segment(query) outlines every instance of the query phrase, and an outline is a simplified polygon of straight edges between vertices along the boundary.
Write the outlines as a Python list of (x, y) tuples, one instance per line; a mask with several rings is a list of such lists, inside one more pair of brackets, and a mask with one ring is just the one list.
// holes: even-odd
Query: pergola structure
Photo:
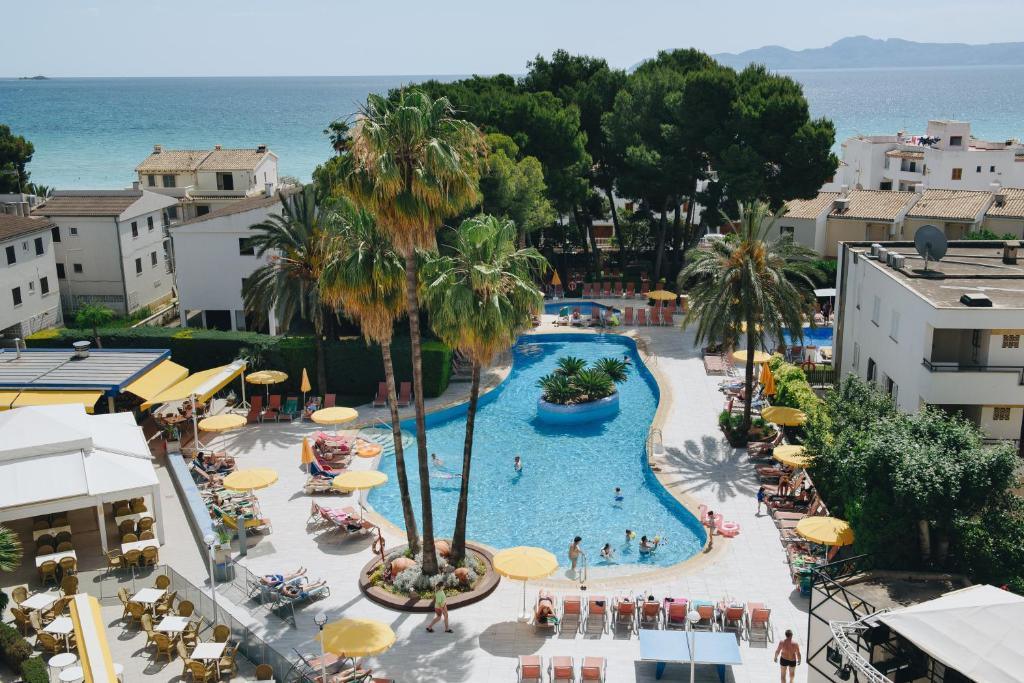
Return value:
[(108, 550), (104, 504), (148, 494), (152, 502), (158, 540), (164, 538), (158, 480), (144, 435), (131, 413), (88, 415), (82, 405), (52, 405), (21, 408), (0, 413), (0, 482), (0, 522), (22, 519), (86, 508), (96, 508), (102, 551)]

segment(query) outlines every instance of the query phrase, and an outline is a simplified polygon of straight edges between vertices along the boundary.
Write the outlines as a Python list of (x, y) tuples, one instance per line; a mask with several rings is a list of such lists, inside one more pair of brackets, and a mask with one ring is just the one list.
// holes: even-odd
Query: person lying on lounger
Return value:
[(305, 599), (314, 591), (327, 585), (327, 581), (322, 579), (310, 583), (303, 577), (300, 581), (283, 585), (280, 589), (281, 593), (287, 597), (297, 599)]
[(307, 571), (306, 568), (300, 566), (296, 571), (286, 574), (266, 574), (259, 578), (262, 585), (270, 587), (275, 587), (294, 580), (305, 575)]
[(549, 591), (542, 591), (539, 593), (537, 605), (535, 612), (535, 623), (545, 623), (554, 618), (554, 597)]

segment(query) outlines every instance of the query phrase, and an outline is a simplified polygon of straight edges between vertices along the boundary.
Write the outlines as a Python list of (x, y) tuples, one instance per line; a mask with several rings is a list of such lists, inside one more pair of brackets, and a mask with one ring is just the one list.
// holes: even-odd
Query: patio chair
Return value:
[(542, 657), (535, 655), (526, 656), (520, 655), (518, 659), (517, 674), (519, 683), (523, 683), (530, 682), (541, 683), (543, 678), (543, 668)]
[(194, 604), (188, 600), (182, 600), (178, 603), (176, 611), (178, 616), (187, 617), (191, 617), (194, 612)]
[(646, 298), (650, 291), (649, 286), (649, 282), (645, 281), (641, 283), (640, 297)]
[(771, 610), (767, 608), (761, 603), (748, 603), (746, 606), (746, 627), (748, 640), (753, 641), (755, 634), (766, 643), (772, 639), (771, 614)]
[(623, 296), (623, 285), (621, 281), (616, 281), (614, 284), (614, 296), (620, 298)]
[(655, 290), (658, 291), (663, 290), (665, 285), (664, 283), (659, 281), (660, 282), (656, 283)]
[(731, 631), (736, 632), (740, 639), (744, 637), (746, 629), (745, 624), (745, 616), (746, 612), (745, 605), (740, 604), (736, 605), (725, 605), (721, 611), (721, 631)]
[(325, 394), (324, 399), (324, 408), (336, 407), (336, 394)]
[(120, 551), (112, 550), (105, 553), (107, 564), (107, 570), (108, 574), (112, 570), (120, 570), (125, 566), (123, 561), (124, 559)]
[(65, 647), (63, 641), (44, 631), (40, 631), (37, 635), (37, 643), (45, 654), (57, 654), (65, 651)]
[(698, 602), (694, 604), (695, 610), (699, 616), (699, 620), (691, 626), (695, 630), (715, 631), (716, 627), (716, 610), (714, 605), (706, 602)]
[(73, 544), (69, 541), (65, 541), (58, 544), (56, 548), (56, 552), (65, 552), (74, 550)]
[(224, 624), (217, 624), (213, 630), (213, 641), (218, 643), (223, 642), (227, 642), (230, 637), (231, 633), (230, 627)]
[(167, 593), (153, 605), (153, 611), (156, 616), (161, 617), (173, 614), (173, 604), (177, 595), (177, 591), (172, 591)]
[(151, 517), (147, 516), (139, 519), (138, 525), (138, 529), (140, 534), (152, 529), (155, 520)]
[(15, 604), (20, 606), (28, 597), (28, 591), (27, 587), (23, 585), (20, 585), (13, 588), (10, 595), (11, 599), (15, 602)]
[[(189, 665), (192, 660), (190, 659), (188, 649), (184, 641), (180, 638), (177, 638), (175, 644), (176, 652), (183, 664), (183, 669), (180, 677), (183, 679), (189, 674)], [(263, 679), (267, 681), (272, 679)], [(257, 671), (259, 670), (257, 666)]]
[(49, 520), (44, 516), (40, 518), (35, 518), (33, 522), (33, 530), (35, 531), (42, 530), (50, 528)]
[(574, 658), (567, 656), (556, 656), (551, 658), (549, 666), (549, 680), (553, 683), (574, 683), (576, 679), (575, 676), (575, 667)]
[(54, 540), (59, 545), (66, 542), (71, 543), (73, 538), (71, 532), (67, 531), (60, 531), (56, 536)]
[(584, 634), (597, 633), (603, 633), (607, 630), (609, 614), (608, 607), (608, 601), (606, 597), (602, 595), (596, 595), (588, 597), (587, 608), (583, 629)]
[(140, 603), (129, 600), (125, 608), (127, 614), (130, 619), (130, 623), (137, 623), (141, 625), (143, 616), (149, 616), (146, 614), (145, 607)]
[(637, 606), (635, 601), (628, 597), (626, 598), (615, 598), (613, 605), (614, 612), (613, 623), (613, 627), (616, 632), (624, 628), (630, 633), (635, 632), (637, 625)]
[(43, 534), (35, 541), (37, 550), (44, 546), (48, 546), (52, 547), (56, 545), (56, 541), (55, 537), (49, 534)]
[(662, 603), (655, 600), (646, 600), (640, 605), (639, 624), (639, 628), (660, 629), (662, 624), (663, 614)]
[(372, 403), (373, 407), (383, 407), (387, 405), (388, 399), (388, 391), (386, 382), (379, 382), (378, 385), (377, 393)]
[(138, 497), (130, 499), (130, 508), (132, 513), (143, 513), (148, 511), (145, 501), (144, 497)]
[(194, 660), (189, 660), (188, 665), (189, 671), (192, 677), (193, 683), (204, 683), (217, 680), (217, 670), (215, 666), (208, 667), (202, 662)]
[(138, 535), (133, 531), (122, 535), (121, 540), (122, 544), (127, 543), (133, 543), (138, 541), (139, 539)]
[(262, 420), (263, 406), (263, 396), (256, 394), (252, 396), (251, 395), (250, 406), (246, 419), (248, 424), (258, 423)]
[(276, 421), (278, 421), (282, 410), (281, 399), (281, 395), (274, 394), (269, 396), (267, 408), (264, 411), (262, 417), (264, 421), (272, 418)]
[(63, 514), (59, 515), (56, 515), (52, 518), (51, 523), (51, 528), (56, 528), (60, 527), (69, 526), (67, 516)]
[(274, 676), (274, 672), (273, 667), (268, 664), (260, 664), (255, 667), (255, 677), (257, 681), (273, 680)]
[(602, 326), (602, 321), (600, 311), (596, 306), (592, 306), (590, 313), (591, 313), (589, 322), (590, 326)]
[(48, 581), (52, 580), (55, 586), (60, 584), (57, 576), (58, 564), (52, 560), (46, 560), (39, 568), (39, 573), (40, 579), (44, 584)]
[(641, 307), (637, 309), (636, 314), (636, 326), (647, 326), (647, 310)]
[(154, 659), (158, 662), (162, 654), (166, 656), (169, 664), (174, 655), (174, 642), (166, 633), (158, 632), (154, 632), (152, 639), (152, 644), (155, 645), (155, 655)]
[(16, 627), (24, 636), (30, 634), (33, 627), (28, 612), (19, 607), (12, 607), (11, 612), (14, 617)]
[(41, 545), (37, 547), (36, 556), (53, 554), (55, 552), (53, 545)]
[(589, 656), (583, 659), (580, 669), (580, 677), (581, 681), (598, 681), (602, 683), (606, 680), (606, 673), (607, 663), (605, 657)]
[(237, 672), (237, 668), (236, 659), (238, 651), (238, 644), (226, 648), (218, 662), (218, 670), (221, 675), (226, 677), (224, 680), (230, 680)]
[(625, 297), (631, 299), (636, 296), (636, 286), (634, 282), (628, 282), (626, 285)]
[(398, 407), (406, 407), (410, 405), (412, 401), (411, 396), (412, 391), (411, 382), (400, 382), (399, 394), (397, 400)]
[(589, 283), (583, 283), (582, 290), (582, 298), (588, 298), (592, 297), (592, 285)]
[(573, 631), (578, 631), (582, 623), (582, 602), (580, 596), (577, 595), (573, 596), (566, 596), (561, 600), (559, 622), (559, 626), (560, 632), (565, 633), (569, 623), (573, 623)]
[(61, 582), (61, 592), (65, 595), (73, 595), (78, 593), (78, 585), (79, 581), (77, 576), (73, 575), (65, 575)]
[(298, 396), (288, 396), (282, 409), (280, 414), (285, 415), (291, 420), (293, 420), (300, 415), (301, 411)]
[(122, 561), (125, 566), (138, 566), (142, 558), (142, 552), (136, 549), (132, 549), (125, 553)]
[(630, 307), (625, 307), (624, 312), (623, 325), (634, 325), (634, 312), (633, 307), (629, 306)]
[(688, 601), (684, 599), (678, 599), (672, 602), (667, 603), (664, 624), (666, 630), (683, 630), (687, 629), (688, 621), (687, 617), (688, 609)]

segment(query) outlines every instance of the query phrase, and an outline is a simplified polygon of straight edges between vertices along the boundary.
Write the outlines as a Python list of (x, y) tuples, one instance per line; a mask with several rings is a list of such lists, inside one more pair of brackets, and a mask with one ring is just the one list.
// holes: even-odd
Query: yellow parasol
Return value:
[(333, 488), (346, 492), (351, 491), (372, 489), (387, 482), (388, 478), (385, 473), (375, 470), (350, 470), (337, 475), (333, 480), (332, 484)]
[(303, 368), (301, 377), (300, 390), (303, 394), (303, 410), (305, 410), (306, 400), (306, 394), (313, 389), (312, 388), (306, 368)]
[(647, 295), (649, 299), (660, 301), (675, 301), (679, 295), (668, 290), (656, 290), (648, 293)]
[(245, 426), (247, 422), (246, 418), (240, 415), (230, 413), (226, 413), (205, 418), (198, 423), (199, 430), (209, 432), (221, 432), (230, 431)]
[(346, 407), (332, 407), (318, 410), (311, 414), (311, 419), (318, 424), (333, 425), (345, 423), (355, 420), (358, 416), (358, 412), (354, 409)]
[(240, 491), (253, 491), (259, 489), (265, 488), (275, 483), (278, 479), (278, 474), (274, 469), (260, 468), (237, 470), (229, 474), (224, 478), (223, 483), (224, 487), (231, 490)]
[(396, 637), (391, 627), (384, 623), (375, 620), (347, 618), (325, 625), (317, 639), (321, 641), (324, 651), (342, 657), (359, 657), (375, 655), (386, 651), (395, 643)]
[(555, 286), (560, 286), (562, 283), (559, 275), (557, 271), (558, 270), (554, 270), (550, 285)]
[(850, 525), (847, 521), (836, 518), (823, 516), (809, 516), (799, 521), (795, 528), (796, 533), (802, 537), (812, 542), (828, 546), (843, 546), (852, 544), (854, 540), (854, 534)]
[(806, 415), (798, 409), (784, 406), (770, 406), (762, 411), (761, 416), (767, 421), (784, 426), (798, 426), (803, 425), (806, 420)]
[(558, 569), (558, 560), (552, 553), (541, 548), (526, 546), (519, 546), (500, 551), (494, 555), (492, 562), (495, 571), (500, 575), (512, 579), (523, 581), (523, 606), (520, 620), (524, 621), (528, 619), (526, 604), (526, 582), (531, 579), (543, 578), (549, 576)]
[(785, 465), (796, 468), (802, 468), (807, 466), (810, 462), (810, 457), (805, 454), (805, 446), (791, 445), (776, 446), (773, 450), (773, 458), (777, 461)]
[(266, 385), (266, 394), (269, 403), (269, 389), (270, 385), (285, 382), (288, 378), (288, 374), (282, 371), (270, 370), (264, 370), (252, 373), (246, 376), (245, 381), (253, 384)]
[[(754, 352), (754, 363), (765, 363), (772, 357), (766, 352), (758, 350)], [(747, 350), (740, 350), (733, 352), (732, 357), (736, 362), (745, 363), (747, 360)]]
[(356, 448), (356, 456), (363, 458), (372, 458), (376, 457), (382, 453), (383, 449), (381, 445), (376, 443), (364, 443)]
[(775, 384), (774, 375), (767, 363), (763, 363), (761, 372), (760, 381), (762, 385), (762, 392), (767, 396), (774, 396), (777, 392)]
[(314, 461), (315, 457), (310, 443), (308, 437), (304, 437), (302, 442), (301, 455), (301, 464), (308, 465)]

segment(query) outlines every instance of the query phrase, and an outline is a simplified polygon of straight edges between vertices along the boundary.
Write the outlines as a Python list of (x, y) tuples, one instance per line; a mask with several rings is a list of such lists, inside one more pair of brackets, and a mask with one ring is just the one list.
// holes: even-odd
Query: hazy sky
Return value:
[(0, 51), (0, 75), (11, 76), (325, 75), (444, 74), (523, 72), (528, 58), (558, 49), (603, 56), (614, 66), (627, 67), (662, 49), (693, 46), (710, 52), (739, 51), (772, 43), (795, 49), (824, 46), (843, 36), (862, 34), (881, 38), (898, 37), (921, 41), (981, 43), (1021, 40), (1024, 6), (1022, 0), (862, 0), (846, 3), (798, 0), (384, 0), (356, 2), (345, 0), (40, 0), (19, 2), (3, 1), (3, 47)]

